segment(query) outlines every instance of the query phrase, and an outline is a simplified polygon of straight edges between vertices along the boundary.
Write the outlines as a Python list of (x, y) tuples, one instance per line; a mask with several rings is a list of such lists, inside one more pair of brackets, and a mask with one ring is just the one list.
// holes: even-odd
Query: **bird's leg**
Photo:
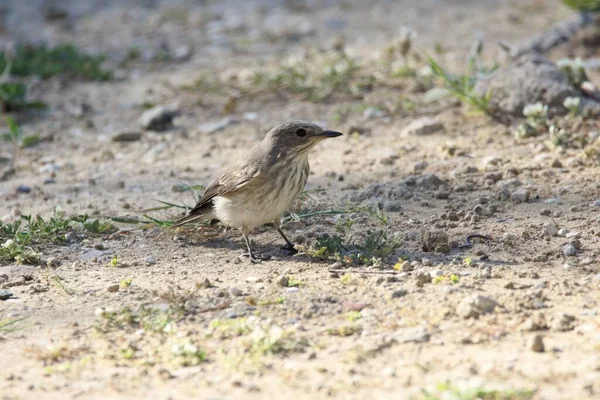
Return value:
[(281, 229), (281, 226), (280, 219), (278, 219), (273, 222), (274, 226), (278, 232), (282, 237), (286, 243), (286, 246), (283, 246), (282, 249), (287, 251), (291, 253), (291, 254), (295, 254), (298, 252), (291, 241), (289, 240)]
[(255, 263), (260, 262), (260, 259), (256, 258), (251, 248), (248, 233), (246, 228), (242, 229), (242, 233), (248, 252), (246, 255), (251, 263)]

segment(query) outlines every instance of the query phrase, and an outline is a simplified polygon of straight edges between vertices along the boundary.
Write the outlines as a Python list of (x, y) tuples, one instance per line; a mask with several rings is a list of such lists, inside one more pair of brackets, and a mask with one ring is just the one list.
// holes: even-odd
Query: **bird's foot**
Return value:
[(261, 263), (262, 261), (266, 261), (270, 260), (272, 256), (268, 254), (256, 253), (245, 253), (239, 256), (241, 258), (246, 258), (248, 259), (250, 263), (254, 264), (255, 263)]
[(282, 246), (281, 249), (285, 251), (288, 255), (294, 255), (298, 253), (298, 251), (293, 245), (289, 244), (289, 245)]

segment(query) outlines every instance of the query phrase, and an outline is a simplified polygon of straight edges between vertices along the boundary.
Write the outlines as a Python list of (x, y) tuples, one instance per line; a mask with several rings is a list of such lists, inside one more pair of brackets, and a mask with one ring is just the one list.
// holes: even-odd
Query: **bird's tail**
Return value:
[(176, 221), (170, 228), (175, 228), (183, 225), (189, 223), (200, 220), (210, 220), (214, 219), (212, 211), (212, 204), (207, 204), (207, 205), (197, 209), (192, 210), (189, 214)]
[(203, 219), (204, 215), (203, 214), (197, 215), (199, 214), (191, 214), (193, 215), (188, 215), (176, 221), (175, 222), (171, 227), (172, 228), (178, 227), (188, 223), (202, 219)]

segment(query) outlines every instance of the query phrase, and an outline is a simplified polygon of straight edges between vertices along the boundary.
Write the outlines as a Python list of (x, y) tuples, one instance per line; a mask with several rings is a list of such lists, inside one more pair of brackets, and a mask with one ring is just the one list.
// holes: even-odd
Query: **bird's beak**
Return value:
[(332, 138), (338, 137), (343, 135), (342, 133), (334, 131), (326, 130), (321, 133), (317, 135), (316, 136), (316, 137), (321, 139)]

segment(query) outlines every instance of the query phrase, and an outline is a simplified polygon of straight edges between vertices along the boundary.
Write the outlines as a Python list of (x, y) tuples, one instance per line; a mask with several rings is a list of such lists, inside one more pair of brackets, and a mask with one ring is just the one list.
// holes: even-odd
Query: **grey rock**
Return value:
[(492, 312), (498, 304), (495, 300), (489, 297), (484, 296), (477, 294), (469, 296), (462, 300), (457, 307), (456, 311), (458, 315), (464, 318), (478, 318), (480, 315)]
[(531, 351), (540, 353), (545, 351), (545, 348), (542, 335), (537, 335), (537, 334), (532, 336), (529, 340), (528, 346), (527, 346)]
[[(564, 100), (568, 97), (579, 97), (579, 91), (572, 87), (566, 75), (558, 69), (556, 65), (544, 57), (538, 54), (527, 54), (515, 60), (503, 68), (499, 69), (489, 76), (482, 79), (477, 83), (476, 90), (479, 94), (484, 95), (491, 91), (491, 109), (523, 118), (523, 110), (526, 105), (540, 102), (549, 106), (549, 115), (565, 115), (567, 111), (563, 105)], [(600, 109), (599, 104), (591, 101), (583, 108)]]
[(434, 118), (427, 117), (423, 117), (412, 122), (403, 130), (401, 135), (405, 137), (413, 135), (427, 135), (432, 134), (444, 129), (443, 124)]
[(424, 343), (429, 341), (430, 335), (426, 328), (422, 327), (413, 327), (411, 328), (404, 328), (394, 332), (391, 336), (392, 341), (396, 343)]
[(147, 265), (152, 265), (156, 264), (156, 260), (154, 256), (150, 255), (146, 257), (145, 258), (144, 260)]
[(546, 223), (543, 226), (543, 233), (545, 236), (552, 237), (558, 235), (558, 230), (554, 222), (551, 221)]
[(512, 191), (511, 195), (510, 199), (514, 202), (519, 203), (527, 202), (528, 201), (530, 196), (530, 192), (528, 190), (524, 189), (517, 189), (513, 191)]
[(424, 174), (426, 175), (417, 176), (416, 178), (415, 185), (421, 188), (433, 190), (434, 189), (438, 189), (441, 185), (445, 185), (445, 182), (434, 174)]
[(180, 113), (176, 109), (163, 106), (157, 106), (144, 112), (140, 118), (140, 123), (143, 129), (160, 132), (168, 129), (173, 126), (173, 119)]
[(578, 251), (574, 245), (570, 243), (565, 245), (564, 245), (562, 249), (564, 255), (568, 257), (576, 255)]
[(403, 297), (407, 295), (407, 291), (403, 289), (397, 289), (399, 290), (394, 290), (391, 295), (391, 297), (392, 299), (399, 298)]
[(0, 289), (0, 300), (6, 300), (10, 299), (13, 295), (13, 294), (10, 290), (4, 289)]
[(567, 228), (562, 228), (558, 230), (558, 235), (562, 237), (566, 237), (566, 235), (571, 231)]
[(111, 136), (111, 140), (114, 142), (131, 142), (136, 141), (140, 139), (142, 135), (142, 133), (138, 131), (124, 130), (123, 131), (119, 131), (115, 133)]
[(94, 258), (99, 258), (105, 255), (113, 253), (113, 251), (109, 250), (105, 251), (99, 250), (91, 250), (84, 253), (78, 257), (79, 259), (84, 260), (90, 260)]

